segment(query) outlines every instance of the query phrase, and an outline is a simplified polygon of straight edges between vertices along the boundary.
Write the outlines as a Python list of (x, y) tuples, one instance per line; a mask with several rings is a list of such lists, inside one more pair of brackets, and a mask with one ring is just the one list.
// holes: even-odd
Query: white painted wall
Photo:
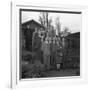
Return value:
[[(10, 90), (10, 16), (11, 18), (10, 13), (10, 0), (1, 0), (0, 3), (0, 90)], [(87, 39), (88, 43), (87, 41), (86, 46), (87, 44), (86, 48), (88, 48), (88, 51), (85, 53), (89, 54), (90, 44), (90, 39), (89, 41), (90, 35), (89, 36), (90, 31), (89, 29), (90, 29), (89, 25), (90, 21), (90, 4), (89, 6), (90, 1), (89, 3), (90, 0), (17, 0), (18, 1), (27, 1), (31, 2), (30, 1), (38, 4), (41, 3), (49, 4), (47, 3), (54, 4), (64, 4), (79, 5), (84, 5), (88, 6), (88, 26)], [(88, 72), (89, 70), (88, 75), (89, 77), (88, 78), (89, 82), (88, 80), (88, 84), (74, 85), (58, 86), (59, 87), (54, 86), (50, 87), (52, 86), (48, 87), (50, 86), (46, 87), (43, 87), (31, 88), (31, 90), (90, 90), (89, 86), (90, 84), (90, 69), (89, 71), (90, 66), (90, 64), (89, 66), (90, 61), (88, 61)], [(89, 60), (90, 60), (89, 56), (88, 59)], [(16, 1), (16, 0), (12, 0), (15, 1)], [(25, 89), (20, 89), (23, 90)], [(28, 90), (30, 90), (29, 88)]]

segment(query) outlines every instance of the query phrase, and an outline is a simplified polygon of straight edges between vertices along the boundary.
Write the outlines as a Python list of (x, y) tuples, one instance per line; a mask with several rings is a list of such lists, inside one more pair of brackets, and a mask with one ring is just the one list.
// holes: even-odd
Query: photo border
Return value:
[[(85, 50), (86, 52), (85, 45), (86, 39), (87, 23), (87, 7), (85, 6), (77, 6), (67, 5), (69, 6), (65, 5), (53, 5), (47, 4), (49, 5), (40, 4), (40, 6), (36, 6), (38, 5), (34, 3), (34, 4), (23, 2), (24, 3), (20, 2), (12, 2), (11, 5), (11, 16), (12, 14), (11, 19), (11, 47), (12, 45), (11, 50), (11, 55), (12, 53), (11, 58), (11, 86), (12, 88), (29, 87), (42, 86), (46, 86), (50, 85), (51, 86), (57, 84), (55, 85), (60, 85), (75, 84), (79, 83), (78, 84), (87, 82), (87, 64), (86, 55)], [(81, 73), (80, 77), (74, 76), (73, 79), (70, 75), (70, 77), (61, 77), (49, 78), (45, 79), (47, 78), (40, 79), (42, 78), (37, 79), (35, 78), (36, 79), (20, 80), (19, 76), (20, 78), (20, 72), (19, 74), (20, 66), (19, 68), (20, 62), (20, 50), (19, 46), (20, 38), (19, 40), (20, 34), (20, 16), (19, 11), (21, 8), (28, 9), (28, 8), (30, 9), (34, 9), (39, 10), (37, 9), (46, 10), (52, 10), (61, 11), (59, 10), (66, 11), (73, 11), (73, 12), (77, 11), (82, 13), (82, 22), (80, 34), (80, 75)]]

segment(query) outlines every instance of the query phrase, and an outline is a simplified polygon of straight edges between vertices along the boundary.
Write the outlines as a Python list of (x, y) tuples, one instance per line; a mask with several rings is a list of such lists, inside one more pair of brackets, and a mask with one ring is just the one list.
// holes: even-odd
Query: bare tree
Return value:
[(51, 17), (48, 21), (48, 28), (49, 30), (52, 26), (52, 19)]
[(46, 12), (41, 12), (39, 18), (40, 23), (45, 27), (49, 26), (48, 25), (48, 13)]
[(63, 34), (62, 32), (63, 36), (66, 36), (70, 34), (69, 28), (68, 27), (64, 27)]
[(57, 17), (55, 23), (56, 29), (58, 34), (60, 34), (61, 30), (61, 26), (60, 19), (61, 18)]
[(52, 21), (52, 18), (49, 19), (49, 15), (48, 12), (41, 12), (39, 18), (39, 20), (42, 26), (43, 26), (47, 29), (50, 29)]

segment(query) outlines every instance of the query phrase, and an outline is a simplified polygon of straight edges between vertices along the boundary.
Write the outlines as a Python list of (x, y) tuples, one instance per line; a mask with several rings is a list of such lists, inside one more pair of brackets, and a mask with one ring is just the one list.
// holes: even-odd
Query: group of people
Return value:
[(38, 32), (37, 28), (33, 34), (33, 39), (32, 37), (33, 41), (33, 46), (32, 44), (33, 50), (36, 54), (35, 58), (36, 56), (36, 59), (40, 60), (41, 58), (43, 61), (44, 66), (45, 64), (45, 69), (48, 70), (50, 70), (51, 66), (56, 66), (56, 69), (59, 70), (60, 70), (61, 65), (62, 61), (62, 56), (63, 56), (62, 52), (62, 48), (61, 41), (59, 37), (59, 36), (54, 35), (56, 36), (54, 37), (53, 38), (49, 36), (48, 32), (46, 33), (42, 36), (41, 37), (40, 32)]

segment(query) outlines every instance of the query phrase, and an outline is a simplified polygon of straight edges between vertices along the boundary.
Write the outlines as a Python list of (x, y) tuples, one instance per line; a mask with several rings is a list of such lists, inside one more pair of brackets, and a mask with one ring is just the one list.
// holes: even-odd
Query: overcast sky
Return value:
[[(60, 18), (61, 26), (62, 31), (65, 26), (68, 27), (71, 32), (76, 32), (80, 31), (81, 27), (81, 14), (75, 14), (61, 13), (51, 13), (50, 11), (49, 16), (49, 18), (52, 18), (53, 22), (52, 24), (55, 26), (55, 20), (58, 16)], [(22, 11), (22, 15), (21, 13), (22, 17), (22, 21), (21, 22), (23, 23), (28, 21), (29, 20), (33, 19), (37, 21), (38, 23), (39, 21), (40, 12), (36, 12), (26, 11)]]

